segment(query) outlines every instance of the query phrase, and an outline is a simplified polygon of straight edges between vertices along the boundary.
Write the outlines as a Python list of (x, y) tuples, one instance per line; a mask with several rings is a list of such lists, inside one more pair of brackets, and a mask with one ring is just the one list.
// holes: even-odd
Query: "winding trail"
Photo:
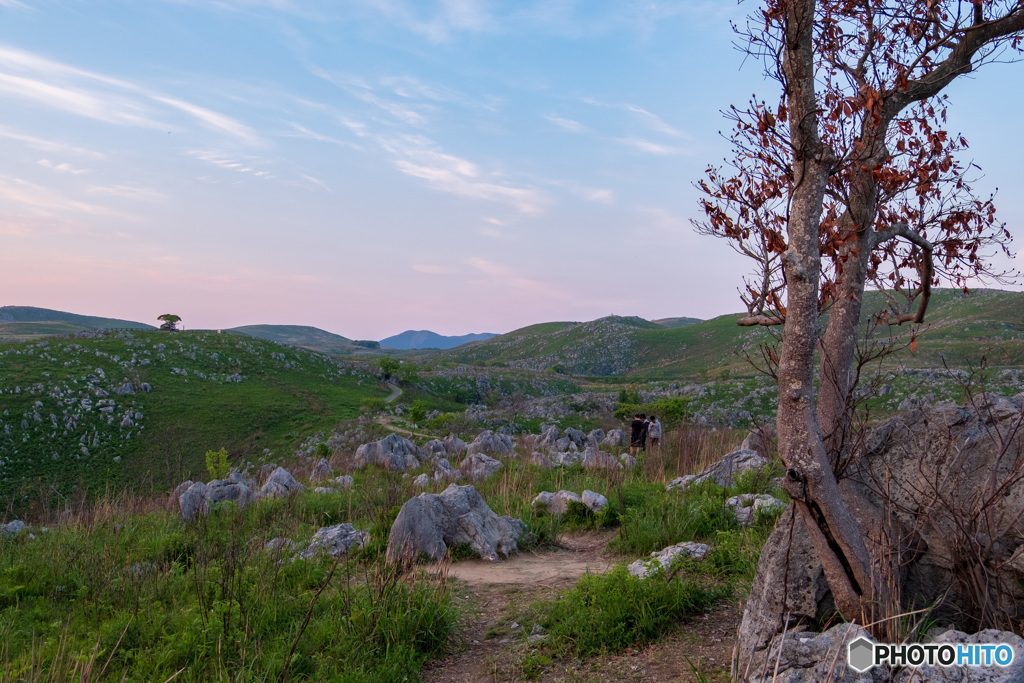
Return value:
[(399, 397), (402, 393), (402, 389), (396, 384), (389, 381), (385, 384), (392, 389), (391, 394), (385, 399), (385, 403), (391, 403)]

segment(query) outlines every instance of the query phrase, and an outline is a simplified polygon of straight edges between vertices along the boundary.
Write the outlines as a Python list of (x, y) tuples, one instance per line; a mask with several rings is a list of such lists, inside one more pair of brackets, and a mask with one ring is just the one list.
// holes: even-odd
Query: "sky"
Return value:
[[(728, 154), (721, 111), (756, 94), (776, 98), (759, 65), (735, 50), (730, 26), (756, 5), (696, 0), (92, 0), (0, 0), (0, 305), (24, 305), (149, 322), (165, 312), (180, 315), (188, 329), (260, 324), (310, 325), (352, 338), (379, 339), (412, 328), (447, 334), (503, 332), (547, 320), (589, 320), (609, 314), (708, 318), (742, 309), (736, 290), (750, 267), (719, 240), (695, 235), (689, 221), (699, 216), (694, 181)], [(985, 193), (999, 186), (999, 212), (1019, 241), (1024, 240), (1020, 161), (1024, 156), (1024, 65), (995, 64), (952, 87), (951, 129), (965, 132), (985, 176), (978, 186)]]

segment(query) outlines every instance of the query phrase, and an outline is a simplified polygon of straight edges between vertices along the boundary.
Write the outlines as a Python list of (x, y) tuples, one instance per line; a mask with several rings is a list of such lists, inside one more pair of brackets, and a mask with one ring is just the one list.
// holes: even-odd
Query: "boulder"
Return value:
[(354, 465), (357, 469), (367, 465), (379, 465), (389, 470), (402, 472), (417, 468), (420, 464), (418, 458), (421, 454), (421, 450), (412, 442), (396, 434), (393, 433), (378, 441), (360, 445), (357, 449), (354, 461)]
[(304, 487), (296, 481), (288, 471), (281, 467), (277, 467), (269, 476), (257, 495), (260, 498), (272, 497), (279, 498), (287, 497), (304, 489)]
[(925, 681), (932, 683), (1018, 683), (1024, 680), (1024, 639), (1012, 632), (989, 629), (971, 635), (951, 629), (929, 640), (935, 644), (947, 643), (972, 645), (1007, 644), (1013, 648), (1014, 654), (1012, 662), (1009, 666), (967, 667), (959, 666), (943, 667), (939, 665), (924, 665), (917, 667), (908, 667), (897, 673), (892, 683), (907, 683)]
[(227, 479), (231, 481), (248, 486), (250, 485), (249, 483), (243, 474), (239, 472), (232, 472), (228, 475)]
[(601, 429), (595, 429), (588, 433), (587, 438), (588, 444), (592, 440), (598, 444), (601, 444), (606, 437), (607, 436), (605, 431)]
[(683, 491), (692, 486), (696, 486), (708, 481), (713, 481), (721, 487), (725, 488), (735, 485), (734, 476), (753, 470), (764, 470), (770, 462), (761, 456), (755, 450), (742, 449), (727, 454), (719, 461), (707, 467), (699, 475), (685, 475), (674, 480), (666, 485), (666, 490), (675, 490)]
[(335, 483), (342, 489), (350, 489), (354, 482), (354, 478), (349, 475), (342, 475), (337, 477), (332, 481)]
[(535, 507), (539, 505), (543, 505), (548, 513), (554, 515), (561, 515), (567, 512), (569, 502), (573, 501), (578, 503), (582, 503), (580, 496), (573, 492), (565, 490), (554, 493), (544, 491), (537, 495), (531, 505)]
[(191, 480), (187, 480), (177, 486), (172, 492), (170, 497), (174, 504), (180, 506), (179, 500), (182, 494), (190, 488), (195, 483)]
[(741, 444), (741, 450), (753, 450), (763, 457), (767, 458), (770, 457), (775, 448), (774, 442), (777, 435), (774, 423), (768, 423), (750, 432)]
[(652, 553), (650, 560), (638, 560), (628, 566), (628, 570), (631, 575), (641, 578), (645, 578), (660, 569), (668, 569), (679, 557), (693, 557), (701, 560), (711, 548), (707, 545), (694, 542), (683, 542)]
[(543, 430), (539, 436), (535, 441), (533, 445), (533, 449), (545, 452), (550, 452), (556, 450), (556, 443), (560, 437), (560, 431), (557, 425), (552, 425)]
[(244, 484), (233, 481), (229, 479), (211, 481), (206, 487), (205, 497), (210, 506), (228, 502), (235, 502), (239, 507), (243, 507), (249, 502), (252, 495), (251, 490)]
[(446, 458), (437, 458), (432, 462), (433, 470), (433, 477), (435, 481), (441, 481), (446, 479), (451, 480), (458, 480), (462, 478), (462, 472), (453, 468), (450, 463)]
[(488, 478), (495, 473), (502, 467), (502, 463), (482, 453), (476, 452), (467, 456), (460, 465), (461, 472), (474, 482), (482, 481)]
[(456, 456), (465, 454), (468, 450), (468, 445), (459, 438), (453, 435), (450, 435), (443, 440), (448, 456)]
[(582, 494), (582, 503), (590, 510), (595, 513), (599, 512), (609, 505), (606, 497), (598, 493), (588, 490), (584, 490)]
[(550, 454), (549, 459), (550, 462), (557, 466), (559, 465), (568, 467), (577, 464), (581, 461), (583, 454), (579, 452), (566, 451), (568, 452), (554, 452)]
[(328, 487), (318, 487), (314, 489), (314, 493), (322, 495), (329, 494), (335, 494), (339, 492), (336, 489)]
[(460, 486), (453, 483), (441, 494), (424, 494), (405, 502), (390, 531), (386, 557), (391, 562), (414, 559), (423, 553), (436, 560), (443, 558), (448, 548), (466, 543), (484, 559), (494, 561), (517, 551), (518, 537), (528, 529), (522, 521), (506, 516), (499, 516), (490, 509), (473, 486)]
[[(777, 636), (760, 656), (750, 661), (738, 660), (738, 671), (747, 673), (743, 680), (759, 683), (883, 683), (889, 680), (888, 670), (884, 667), (874, 667), (863, 673), (858, 673), (847, 665), (848, 650), (850, 643), (861, 637), (870, 637), (866, 631), (857, 624), (845, 623), (834, 626), (823, 633), (796, 631)], [(931, 678), (917, 678), (919, 682), (936, 680)]]
[(202, 482), (196, 482), (189, 487), (179, 498), (179, 503), (183, 519), (188, 520), (192, 520), (200, 514), (208, 514), (209, 510), (209, 505), (206, 499), (206, 484)]
[(322, 551), (333, 557), (339, 557), (346, 554), (354, 547), (363, 548), (369, 539), (369, 534), (365, 531), (355, 529), (352, 524), (344, 523), (328, 527), (322, 527), (316, 532), (308, 546), (298, 555), (304, 559), (310, 559), (318, 552)]
[(294, 542), (290, 539), (281, 537), (277, 537), (267, 542), (265, 545), (265, 550), (292, 550), (295, 546)]
[(426, 443), (422, 448), (422, 452), (428, 456), (447, 457), (448, 455), (448, 451), (443, 441), (435, 439)]
[(586, 444), (587, 440), (587, 435), (580, 430), (570, 427), (565, 430), (564, 436), (570, 439), (571, 442), (579, 448), (583, 448)]
[(412, 484), (420, 488), (426, 488), (430, 483), (430, 477), (424, 473), (417, 476), (412, 479)]
[(629, 445), (629, 441), (624, 431), (620, 429), (613, 429), (608, 432), (601, 441), (600, 445), (611, 448), (624, 447)]
[(550, 469), (557, 466), (556, 464), (551, 461), (548, 457), (541, 453), (537, 452), (533, 452), (530, 457), (525, 461), (529, 464), (536, 465), (546, 469)]
[(310, 482), (321, 482), (328, 479), (333, 476), (333, 470), (328, 462), (326, 458), (321, 458), (313, 468), (310, 474)]
[(506, 434), (496, 433), (487, 430), (480, 433), (472, 443), (468, 447), (468, 455), (480, 454), (489, 455), (508, 455), (513, 453), (514, 449), (514, 445), (510, 437)]
[(588, 450), (584, 452), (580, 461), (583, 466), (587, 468), (622, 469), (623, 465), (612, 455), (606, 452), (597, 450)]
[(627, 453), (624, 453), (619, 456), (620, 461), (624, 467), (629, 468), (635, 467), (638, 462), (636, 458), (632, 456)]
[(0, 524), (0, 539), (8, 540), (16, 538), (26, 530), (27, 526), (25, 523), (19, 520), (14, 520), (5, 524)]
[(261, 465), (257, 473), (257, 482), (262, 485), (272, 473), (276, 470), (278, 466), (272, 463)]
[(766, 494), (744, 494), (737, 496), (733, 496), (726, 501), (725, 506), (732, 511), (738, 524), (742, 526), (748, 526), (757, 518), (757, 514), (763, 511), (767, 513), (780, 512), (786, 507), (786, 503)]

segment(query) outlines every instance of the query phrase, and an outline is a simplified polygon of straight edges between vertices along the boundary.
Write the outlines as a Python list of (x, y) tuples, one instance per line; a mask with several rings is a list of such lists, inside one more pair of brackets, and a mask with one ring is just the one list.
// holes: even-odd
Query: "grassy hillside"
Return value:
[(8, 339), (31, 339), (50, 335), (74, 333), (86, 329), (127, 329), (156, 330), (155, 326), (132, 321), (102, 317), (81, 315), (49, 309), (26, 306), (1, 306), (0, 311), (0, 340)]
[(196, 332), (164, 333), (143, 331), (0, 345), (0, 498), (33, 494), (45, 486), (65, 494), (76, 486), (95, 487), (118, 482), (172, 484), (204, 470), (204, 452), (226, 447), (235, 462), (290, 454), (309, 435), (357, 415), (362, 398), (386, 396), (387, 392), (371, 374), (353, 365), (302, 349), (285, 348), (271, 342), (230, 335)]
[[(771, 332), (763, 328), (743, 328), (736, 325), (738, 313), (680, 327), (670, 328), (633, 318), (605, 318), (588, 323), (551, 323), (531, 326), (482, 342), (439, 354), (440, 358), (466, 363), (553, 370), (575, 375), (620, 376), (641, 379), (698, 378), (718, 375), (724, 370), (750, 372), (743, 353), (758, 355), (757, 346), (771, 340)], [(995, 367), (1024, 367), (1024, 293), (993, 290), (976, 290), (967, 295), (958, 290), (945, 289), (934, 292), (925, 325), (917, 326), (917, 352), (903, 351), (893, 359), (911, 365), (938, 367), (945, 360), (955, 366), (979, 363), (983, 356)], [(865, 312), (883, 310), (883, 296), (876, 291), (866, 295)], [(877, 329), (875, 335), (906, 335), (909, 342), (910, 325)], [(868, 330), (870, 317), (866, 312), (864, 330)]]
[(224, 330), (224, 332), (238, 334), (288, 345), (306, 348), (317, 352), (335, 355), (347, 355), (369, 352), (376, 342), (359, 342), (310, 326), (286, 325), (249, 325)]
[(696, 324), (702, 322), (701, 319), (686, 317), (676, 317), (672, 318), (664, 318), (651, 321), (666, 328), (673, 328), (686, 326)]

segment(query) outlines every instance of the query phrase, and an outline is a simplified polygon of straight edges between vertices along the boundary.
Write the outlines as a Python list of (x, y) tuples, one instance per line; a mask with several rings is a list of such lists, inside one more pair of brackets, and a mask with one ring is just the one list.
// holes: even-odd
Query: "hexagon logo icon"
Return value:
[(864, 637), (859, 637), (851, 642), (848, 647), (848, 662), (851, 668), (858, 672), (862, 673), (868, 670), (874, 666), (874, 646), (872, 642)]

